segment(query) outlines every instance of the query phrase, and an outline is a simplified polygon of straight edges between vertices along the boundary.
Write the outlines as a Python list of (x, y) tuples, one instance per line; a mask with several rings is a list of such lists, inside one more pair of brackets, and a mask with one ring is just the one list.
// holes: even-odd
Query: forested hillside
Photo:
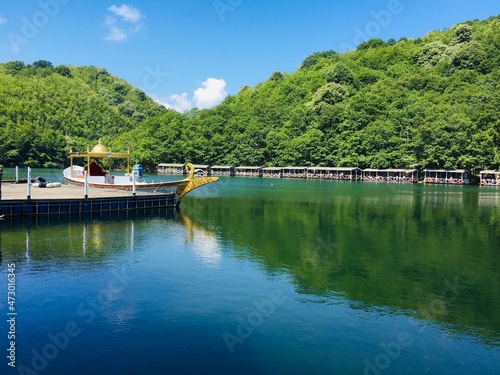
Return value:
[(81, 148), (95, 143), (100, 137), (115, 150), (131, 148), (135, 160), (150, 168), (160, 162), (186, 162), (240, 165), (304, 165), (378, 167), (465, 168), (475, 172), (484, 168), (499, 168), (500, 161), (500, 15), (484, 21), (471, 21), (443, 31), (435, 31), (417, 39), (383, 40), (373, 39), (363, 43), (355, 50), (340, 54), (334, 51), (316, 53), (306, 58), (296, 72), (290, 74), (277, 72), (255, 87), (245, 87), (213, 109), (192, 111), (182, 114), (160, 108), (142, 93), (101, 69), (66, 67), (17, 67), (15, 62), (4, 64), (0, 77), (0, 125), (2, 129), (0, 155), (4, 164), (36, 163), (37, 158), (62, 164), (68, 147)]
[(156, 104), (140, 90), (131, 87), (128, 83), (109, 74), (106, 70), (93, 67), (73, 67), (61, 66), (53, 67), (49, 61), (39, 60), (30, 65), (19, 61), (11, 62), (0, 65), (0, 164), (7, 166), (61, 166), (67, 163), (69, 149), (82, 150), (95, 144), (98, 138), (108, 141), (123, 133), (133, 129), (142, 121), (167, 110)]

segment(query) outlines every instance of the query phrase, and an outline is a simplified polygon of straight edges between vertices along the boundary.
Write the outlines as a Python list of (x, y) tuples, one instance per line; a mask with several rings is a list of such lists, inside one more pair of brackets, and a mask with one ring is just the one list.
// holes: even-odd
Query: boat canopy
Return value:
[(127, 172), (131, 171), (130, 170), (130, 160), (131, 156), (130, 152), (124, 153), (118, 153), (112, 152), (105, 147), (101, 142), (101, 140), (99, 140), (97, 145), (94, 146), (90, 152), (87, 148), (87, 152), (75, 152), (71, 151), (69, 157), (70, 155), (70, 162), (71, 168), (73, 165), (73, 158), (82, 158), (86, 159), (88, 165), (90, 165), (91, 159), (96, 158), (107, 158), (111, 166), (111, 159), (116, 158), (123, 159), (127, 159)]

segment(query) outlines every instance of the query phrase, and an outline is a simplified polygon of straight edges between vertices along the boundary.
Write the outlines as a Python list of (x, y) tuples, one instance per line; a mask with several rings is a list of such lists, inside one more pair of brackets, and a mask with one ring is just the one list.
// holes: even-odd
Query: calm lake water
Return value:
[[(500, 190), (482, 188), (240, 178), (222, 178), (216, 183), (201, 188), (182, 199), (181, 210), (165, 210), (71, 220), (5, 220), (1, 223), (0, 322), (1, 374), (456, 374), (498, 374), (500, 358)], [(8, 264), (15, 264), (15, 367), (8, 367), (9, 331), (7, 295)], [(51, 179), (49, 171), (35, 171)]]

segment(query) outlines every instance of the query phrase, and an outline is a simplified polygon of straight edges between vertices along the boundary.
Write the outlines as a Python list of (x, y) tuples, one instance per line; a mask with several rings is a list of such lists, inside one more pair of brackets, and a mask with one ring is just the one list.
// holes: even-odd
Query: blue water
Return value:
[(219, 182), (200, 188), (183, 199), (180, 211), (168, 210), (131, 214), (126, 218), (90, 217), (69, 221), (64, 219), (4, 221), (1, 231), (0, 307), (1, 323), (0, 346), (5, 353), (9, 347), (7, 289), (8, 264), (15, 264), (16, 283), (15, 326), (16, 369), (8, 366), (9, 358), (0, 359), (1, 374), (374, 374), (496, 374), (500, 365), (500, 273), (498, 247), (500, 236), (500, 191), (469, 187), (437, 187), (339, 182), (222, 178)]

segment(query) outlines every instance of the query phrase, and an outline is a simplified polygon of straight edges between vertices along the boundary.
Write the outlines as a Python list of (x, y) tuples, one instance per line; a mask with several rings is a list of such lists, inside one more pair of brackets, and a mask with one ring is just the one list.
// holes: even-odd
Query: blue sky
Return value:
[(500, 14), (500, 2), (496, 0), (302, 0), (273, 1), (269, 0), (122, 0), (8, 0), (1, 0), (0, 5), (0, 62), (19, 60), (29, 63), (38, 60), (49, 60), (55, 65), (92, 65), (103, 68), (142, 89), (160, 103), (181, 111), (194, 107), (207, 108), (219, 103), (226, 95), (235, 95), (243, 85), (253, 86), (267, 79), (274, 71), (293, 73), (307, 56), (314, 52), (328, 50), (345, 51), (372, 37), (384, 39), (421, 36), (432, 30), (441, 30), (470, 19), (483, 19)]

